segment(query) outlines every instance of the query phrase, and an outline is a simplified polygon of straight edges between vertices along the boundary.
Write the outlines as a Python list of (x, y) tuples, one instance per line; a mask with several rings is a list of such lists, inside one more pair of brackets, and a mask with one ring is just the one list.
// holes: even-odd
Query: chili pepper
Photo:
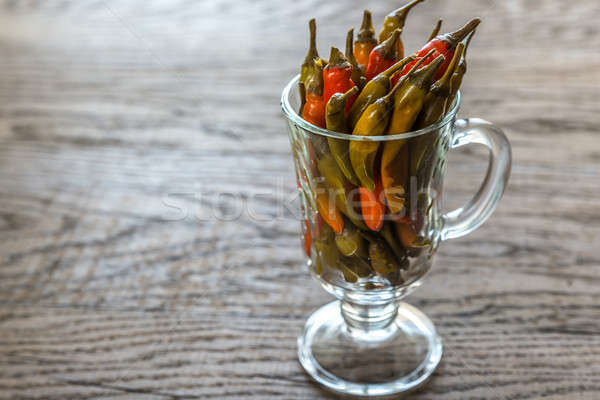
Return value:
[[(413, 0), (413, 1), (391, 12), (385, 17), (382, 29), (379, 35), (379, 41), (380, 43), (389, 38), (396, 29), (403, 29), (409, 12), (416, 5), (424, 1), (425, 0)], [(404, 53), (404, 47), (401, 39), (398, 39), (396, 46), (397, 46), (398, 58), (402, 58)]]
[(306, 85), (309, 79), (309, 77), (315, 73), (315, 62), (319, 59), (319, 55), (316, 46), (316, 22), (314, 18), (309, 21), (310, 42), (308, 51), (301, 67), (301, 72), (299, 82), (300, 82)]
[[(439, 121), (444, 117), (450, 105), (451, 95), (451, 82), (458, 65), (459, 61), (462, 57), (465, 47), (463, 43), (459, 43), (453, 58), (448, 68), (440, 80), (433, 84), (425, 99), (422, 110), (415, 124), (415, 129), (422, 129)], [(410, 175), (420, 177), (419, 181), (421, 186), (429, 182), (430, 172), (433, 169), (432, 160), (436, 151), (435, 143), (439, 136), (431, 134), (426, 134), (413, 138), (411, 144)]]
[(402, 244), (406, 248), (412, 247), (415, 242), (417, 242), (418, 237), (411, 223), (400, 222), (395, 223), (396, 233)]
[(357, 35), (357, 39), (354, 46), (354, 54), (359, 64), (366, 68), (369, 61), (369, 56), (374, 47), (379, 43), (375, 37), (375, 33), (372, 22), (372, 16), (370, 10), (364, 10), (363, 18), (361, 27)]
[[(351, 78), (352, 71), (352, 67), (341, 51), (334, 47), (332, 47), (329, 62), (323, 71), (323, 80), (324, 84), (323, 95), (323, 99), (326, 105), (333, 94), (338, 93), (344, 93), (354, 87), (355, 85)], [(355, 96), (348, 99), (346, 107), (346, 110), (349, 111), (355, 99)]]
[(350, 128), (353, 128), (367, 107), (378, 99), (386, 95), (389, 91), (391, 87), (391, 80), (392, 76), (403, 68), (407, 64), (415, 59), (414, 55), (404, 58), (403, 60), (399, 61), (383, 72), (378, 75), (367, 83), (356, 99), (349, 113), (348, 117)]
[(331, 154), (327, 154), (320, 158), (317, 164), (318, 169), (323, 177), (326, 187), (330, 190), (329, 194), (334, 197), (335, 203), (339, 211), (351, 220), (354, 225), (362, 229), (367, 229), (360, 219), (360, 215), (358, 211), (354, 209), (354, 205), (358, 202), (353, 198), (356, 192), (355, 188), (344, 176)]
[(337, 233), (341, 233), (343, 229), (344, 225), (344, 221), (339, 211), (335, 206), (335, 202), (331, 198), (327, 192), (327, 189), (320, 185), (319, 185), (317, 189), (316, 198), (316, 203), (318, 211), (321, 216), (326, 223)]
[(346, 40), (345, 55), (347, 59), (350, 63), (352, 67), (351, 79), (361, 90), (364, 86), (366, 79), (364, 76), (365, 71), (363, 66), (358, 62), (354, 54), (354, 29), (350, 29), (347, 34)]
[(428, 42), (435, 38), (439, 33), (440, 32), (443, 21), (443, 19), (439, 19), (436, 25), (430, 35)]
[(393, 231), (393, 223), (389, 222), (386, 222), (381, 229), (380, 234), (384, 239), (392, 250), (399, 262), (401, 268), (406, 267), (408, 262), (407, 257), (406, 251), (399, 240), (395, 235)]
[(369, 276), (371, 272), (369, 265), (358, 257), (345, 257), (338, 249), (335, 242), (335, 234), (330, 227), (325, 226), (322, 233), (315, 242), (315, 246), (317, 250), (317, 269), (322, 268), (319, 264), (321, 256), (325, 262), (329, 267), (336, 268), (341, 271), (346, 281), (354, 284), (359, 278)]
[(400, 37), (401, 29), (396, 29), (389, 38), (379, 44), (371, 51), (367, 68), (365, 74), (367, 81), (371, 81), (375, 76), (391, 67), (401, 57), (399, 54), (397, 48), (397, 43)]
[(309, 75), (305, 84), (306, 88), (306, 102), (303, 111), (302, 117), (308, 122), (324, 129), (326, 125), (325, 116), (325, 104), (323, 100), (323, 64), (318, 60), (315, 64), (315, 71)]
[(380, 275), (385, 277), (390, 275), (397, 271), (398, 265), (393, 253), (382, 239), (377, 238), (377, 239), (369, 243), (369, 256), (372, 268)]
[[(393, 97), (399, 86), (395, 86), (386, 96), (376, 100), (373, 104), (369, 105), (361, 116), (353, 130), (353, 135), (366, 136), (375, 136), (384, 135), (393, 110)], [(375, 187), (374, 172), (375, 159), (379, 148), (379, 143), (375, 141), (357, 141), (355, 140), (350, 142), (349, 147), (351, 163), (355, 173), (362, 185), (367, 189), (372, 191)]]
[(373, 191), (371, 191), (364, 187), (360, 187), (360, 196), (361, 210), (364, 222), (372, 231), (379, 231), (383, 225), (385, 213), (385, 201), (382, 194), (383, 188), (381, 181), (378, 177), (375, 180), (375, 187)]
[[(427, 43), (422, 49), (417, 52), (417, 60), (424, 56), (433, 49), (435, 52), (427, 58), (424, 64), (426, 66), (440, 55), (444, 55), (446, 61), (438, 70), (434, 80), (439, 80), (446, 70), (453, 57), (457, 45), (478, 26), (481, 21), (479, 18), (475, 18), (457, 31), (450, 33), (439, 35)], [(408, 64), (404, 69), (401, 76), (407, 73), (412, 65)]]
[[(408, 75), (407, 79), (403, 81), (401, 89), (396, 92), (394, 98), (394, 110), (388, 131), (389, 134), (400, 134), (410, 131), (422, 108), (423, 104), (436, 72), (444, 61), (444, 56), (440, 55), (433, 62), (419, 70)], [(401, 139), (385, 142), (381, 162), (381, 173), (382, 181), (390, 211), (395, 214), (401, 212), (404, 204), (399, 195), (406, 190), (402, 186), (406, 177), (395, 170), (396, 163), (395, 161), (406, 141)]]
[(342, 254), (349, 257), (351, 256), (355, 256), (366, 259), (368, 256), (367, 246), (361, 233), (352, 223), (346, 223), (343, 232), (335, 237), (335, 242), (338, 249)]
[(298, 87), (300, 96), (300, 100), (299, 115), (302, 116), (304, 107), (306, 102), (306, 88), (304, 83), (299, 81), (298, 83)]
[[(370, 276), (372, 272), (370, 265), (365, 259), (357, 256), (353, 256), (351, 257), (344, 257), (340, 258), (339, 264), (350, 270), (355, 275), (360, 278), (364, 278)], [(345, 279), (348, 281), (346, 277), (346, 273), (342, 270), (344, 274)]]
[(416, 123), (416, 129), (421, 129), (437, 122), (443, 117), (447, 108), (448, 102), (451, 95), (451, 81), (464, 51), (465, 47), (463, 43), (459, 43), (457, 47), (454, 55), (448, 68), (442, 77), (435, 83), (431, 87), (425, 99), (423, 108)]
[[(355, 86), (345, 93), (337, 93), (332, 96), (326, 106), (326, 125), (328, 130), (343, 133), (349, 133), (349, 129), (345, 111), (348, 99), (353, 96), (358, 92), (358, 88)], [(354, 185), (359, 185), (360, 183), (353, 171), (349, 156), (348, 141), (343, 139), (328, 137), (327, 139), (331, 153), (345, 177)]]
[(467, 50), (474, 35), (477, 30), (473, 30), (469, 35), (466, 40), (465, 48), (462, 56), (457, 68), (454, 73), (452, 77), (451, 86), (451, 95), (448, 106), (451, 106), (462, 83), (463, 78), (467, 71), (466, 54)]

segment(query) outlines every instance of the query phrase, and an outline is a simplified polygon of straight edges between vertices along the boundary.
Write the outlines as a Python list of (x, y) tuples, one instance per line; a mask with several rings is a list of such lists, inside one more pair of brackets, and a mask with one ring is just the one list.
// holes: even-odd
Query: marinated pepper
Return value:
[(375, 272), (384, 277), (391, 275), (399, 269), (399, 265), (393, 253), (382, 239), (377, 238), (369, 243), (369, 255), (371, 266)]
[[(361, 116), (353, 130), (353, 134), (361, 136), (377, 136), (385, 134), (393, 109), (393, 98), (399, 86), (396, 86), (385, 96), (375, 101), (373, 104), (369, 105)], [(351, 164), (358, 179), (365, 188), (371, 191), (375, 188), (374, 171), (375, 173), (375, 160), (379, 146), (378, 141), (360, 141), (352, 140), (349, 146)]]
[(357, 39), (354, 46), (354, 54), (359, 64), (366, 68), (369, 61), (369, 56), (374, 47), (379, 43), (375, 37), (375, 33), (372, 22), (372, 16), (370, 10), (364, 10), (363, 18), (361, 27), (357, 35)]
[[(409, 12), (416, 5), (424, 1), (425, 0), (413, 0), (413, 1), (391, 12), (385, 17), (382, 29), (379, 35), (379, 41), (380, 43), (389, 38), (396, 29), (403, 29)], [(404, 53), (404, 47), (401, 39), (399, 39), (396, 44), (399, 59), (402, 58)]]
[(357, 229), (352, 223), (346, 223), (343, 232), (335, 237), (335, 242), (338, 249), (344, 256), (355, 256), (364, 259), (368, 258), (368, 252), (366, 243), (359, 229)]
[(316, 201), (317, 209), (320, 215), (326, 223), (328, 225), (337, 233), (341, 233), (344, 226), (344, 221), (339, 211), (335, 205), (335, 200), (329, 193), (328, 189), (322, 185), (318, 185), (316, 193)]
[[(348, 99), (353, 96), (358, 92), (358, 88), (355, 86), (345, 93), (337, 93), (332, 96), (326, 106), (326, 125), (328, 130), (343, 133), (349, 133), (350, 131), (347, 121), (345, 110)], [(354, 185), (358, 186), (360, 183), (353, 171), (349, 156), (348, 140), (328, 137), (329, 148), (340, 169), (346, 178)]]
[[(342, 52), (335, 47), (332, 47), (329, 62), (323, 71), (323, 80), (324, 84), (323, 95), (323, 100), (326, 104), (335, 93), (344, 93), (354, 87), (355, 85), (351, 78), (352, 72), (352, 67)], [(346, 110), (349, 111), (356, 97), (352, 97), (347, 100)]]
[(423, 108), (415, 125), (416, 129), (422, 129), (441, 120), (448, 108), (449, 104), (449, 100), (452, 93), (451, 88), (451, 81), (459, 62), (462, 57), (463, 53), (465, 47), (463, 43), (459, 43), (452, 60), (448, 68), (442, 77), (432, 85), (425, 99)]
[(358, 62), (354, 54), (354, 30), (350, 29), (347, 34), (346, 41), (345, 55), (348, 61), (352, 67), (352, 72), (351, 79), (359, 88), (363, 88), (366, 82), (366, 78), (364, 76), (365, 70), (363, 66)]
[(389, 38), (379, 44), (371, 51), (367, 68), (365, 74), (367, 81), (369, 81), (377, 75), (391, 67), (398, 59), (403, 57), (398, 53), (397, 44), (401, 34), (401, 29), (396, 29)]
[(306, 55), (304, 60), (301, 66), (301, 71), (299, 81), (300, 82), (306, 85), (309, 79), (312, 75), (316, 73), (315, 68), (315, 63), (320, 60), (318, 52), (316, 46), (316, 22), (314, 18), (309, 21), (309, 27), (310, 37), (309, 48)]
[(300, 81), (298, 83), (299, 94), (300, 96), (300, 105), (298, 114), (301, 116), (303, 115), (303, 111), (306, 101), (306, 88), (304, 83)]
[(394, 234), (393, 223), (387, 221), (383, 226), (380, 232), (380, 234), (384, 239), (390, 248), (393, 252), (399, 262), (400, 269), (407, 267), (408, 260), (406, 251), (401, 243), (400, 239)]
[[(400, 90), (396, 91), (394, 98), (394, 108), (388, 132), (390, 134), (400, 134), (410, 131), (422, 108), (423, 104), (436, 72), (444, 62), (444, 55), (439, 55), (435, 61), (408, 76), (404, 81)], [(399, 194), (406, 190), (400, 186), (404, 185), (404, 177), (395, 170), (395, 161), (406, 141), (401, 139), (385, 142), (381, 162), (381, 175), (383, 185), (390, 210), (394, 214), (402, 211), (399, 205), (404, 203), (399, 198)]]
[(323, 97), (323, 64), (318, 60), (315, 64), (314, 72), (308, 75), (306, 85), (306, 101), (304, 106), (302, 115), (303, 119), (312, 124), (322, 128), (326, 128), (325, 113), (325, 105)]
[[(481, 21), (479, 18), (475, 18), (455, 32), (439, 35), (427, 43), (422, 49), (417, 52), (417, 59), (424, 57), (432, 50), (436, 50), (431, 56), (427, 57), (424, 65), (427, 65), (440, 55), (444, 55), (446, 61), (438, 70), (434, 79), (437, 80), (443, 75), (452, 59), (457, 45), (478, 26)], [(411, 66), (409, 63), (403, 70), (402, 75), (407, 74)]]
[(457, 68), (454, 73), (452, 77), (451, 87), (451, 91), (452, 91), (449, 103), (452, 104), (460, 87), (461, 87), (463, 78), (467, 71), (466, 53), (472, 39), (477, 30), (473, 30), (469, 35), (466, 40), (465, 48), (462, 56)]
[(415, 55), (404, 58), (403, 60), (399, 61), (383, 72), (378, 75), (367, 83), (356, 99), (350, 111), (348, 116), (350, 128), (354, 127), (366, 108), (371, 104), (388, 93), (391, 87), (391, 79), (393, 75), (401, 70), (405, 65), (414, 60)]
[[(425, 99), (422, 110), (415, 124), (415, 129), (422, 129), (439, 121), (444, 117), (450, 105), (451, 93), (451, 81), (455, 71), (462, 56), (465, 47), (463, 43), (459, 43), (451, 63), (441, 79), (432, 85)], [(421, 176), (421, 186), (425, 184), (429, 181), (428, 176), (418, 173), (424, 168), (429, 169), (433, 167), (429, 165), (431, 161), (423, 161), (429, 158), (431, 158), (435, 150), (433, 145), (438, 135), (426, 134), (412, 139), (411, 146), (410, 176)]]
[(364, 222), (372, 231), (379, 231), (383, 225), (385, 213), (385, 200), (383, 194), (383, 188), (380, 177), (375, 177), (375, 187), (373, 191), (369, 190), (364, 187), (360, 187), (360, 198), (361, 210)]
[(316, 239), (315, 244), (317, 251), (317, 266), (318, 268), (321, 257), (329, 267), (337, 269), (341, 271), (346, 281), (352, 283), (357, 282), (359, 278), (371, 275), (371, 270), (366, 261), (362, 260), (358, 257), (345, 257), (338, 249), (335, 242), (335, 235), (331, 228), (324, 226), (321, 235)]
[(356, 189), (344, 176), (331, 154), (326, 154), (319, 159), (317, 165), (319, 171), (323, 177), (326, 188), (329, 190), (328, 194), (334, 198), (337, 209), (343, 214), (351, 220), (354, 225), (362, 229), (367, 229), (360, 219), (360, 214), (353, 206), (359, 203), (352, 197), (356, 195)]

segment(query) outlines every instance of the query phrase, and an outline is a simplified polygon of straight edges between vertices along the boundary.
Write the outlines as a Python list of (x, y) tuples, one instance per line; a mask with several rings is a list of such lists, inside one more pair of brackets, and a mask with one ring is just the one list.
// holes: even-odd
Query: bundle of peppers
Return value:
[[(352, 29), (347, 33), (345, 53), (332, 46), (329, 60), (320, 59), (316, 46), (316, 23), (314, 19), (309, 21), (310, 45), (301, 68), (299, 86), (302, 102), (299, 115), (311, 124), (333, 131), (357, 136), (378, 136), (404, 133), (423, 128), (442, 120), (452, 105), (466, 72), (466, 49), (480, 21), (477, 17), (455, 32), (439, 34), (443, 20), (438, 21), (426, 44), (414, 54), (405, 57), (401, 36), (409, 10), (425, 0), (414, 0), (387, 15), (376, 39), (371, 13), (365, 9), (356, 41)], [(432, 135), (422, 135), (411, 139), (380, 142), (347, 140), (330, 137), (313, 137), (309, 144), (310, 156), (323, 180), (316, 183), (315, 196), (320, 228), (311, 236), (310, 225), (306, 224), (306, 250), (310, 257), (310, 239), (315, 240), (317, 273), (322, 271), (322, 262), (341, 271), (346, 281), (351, 282), (376, 274), (396, 283), (403, 283), (407, 278), (403, 272), (409, 264), (408, 258), (428, 243), (418, 233), (407, 212), (408, 178), (430, 168)]]

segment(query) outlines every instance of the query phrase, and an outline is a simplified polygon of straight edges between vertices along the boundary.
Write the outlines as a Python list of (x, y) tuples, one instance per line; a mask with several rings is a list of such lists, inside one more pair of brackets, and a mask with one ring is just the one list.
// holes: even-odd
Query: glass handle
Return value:
[(457, 148), (469, 144), (477, 143), (486, 146), (490, 152), (489, 166), (484, 181), (475, 196), (464, 206), (448, 213), (443, 216), (444, 224), (441, 235), (442, 241), (461, 237), (470, 233), (476, 229), (488, 219), (496, 207), (504, 191), (510, 175), (511, 165), (511, 147), (503, 131), (494, 125), (484, 120), (476, 118), (457, 120), (450, 148)]

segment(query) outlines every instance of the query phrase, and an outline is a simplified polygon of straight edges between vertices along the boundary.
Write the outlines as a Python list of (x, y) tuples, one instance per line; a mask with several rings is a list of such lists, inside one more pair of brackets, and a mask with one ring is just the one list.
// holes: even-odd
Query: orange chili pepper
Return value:
[(370, 10), (364, 10), (363, 18), (361, 27), (358, 32), (357, 39), (354, 46), (354, 54), (357, 61), (365, 68), (368, 64), (369, 60), (369, 56), (373, 48), (378, 44), (372, 22), (372, 16)]
[(383, 187), (381, 179), (376, 179), (375, 184), (375, 188), (372, 192), (364, 187), (360, 187), (360, 196), (361, 210), (364, 222), (372, 231), (379, 231), (383, 225), (385, 213), (385, 201), (382, 195)]
[(316, 197), (316, 202), (318, 211), (320, 215), (323, 219), (337, 234), (341, 234), (343, 230), (344, 225), (344, 221), (342, 216), (336, 207), (334, 202), (327, 194), (326, 190), (318, 190)]
[(325, 108), (326, 104), (323, 98), (323, 67), (322, 62), (319, 61), (315, 63), (315, 72), (309, 76), (309, 78), (306, 84), (306, 101), (304, 106), (302, 115), (303, 119), (312, 124), (325, 129), (326, 124), (325, 115)]

